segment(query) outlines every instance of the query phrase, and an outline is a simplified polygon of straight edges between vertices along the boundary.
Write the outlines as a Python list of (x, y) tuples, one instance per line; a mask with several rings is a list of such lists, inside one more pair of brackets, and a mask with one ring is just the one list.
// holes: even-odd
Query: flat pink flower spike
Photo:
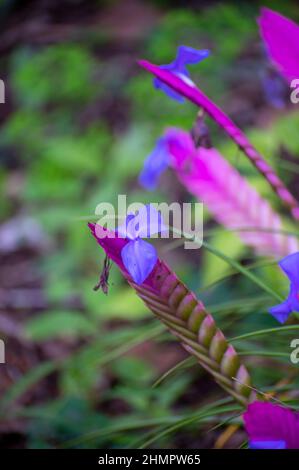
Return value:
[(267, 8), (261, 8), (261, 15), (258, 20), (261, 36), (266, 46), (269, 57), (284, 77), (290, 82), (294, 79), (299, 79), (299, 26), (295, 22), (272, 10)]
[(169, 128), (164, 135), (168, 142), (170, 157), (170, 163), (180, 181), (190, 193), (196, 196), (208, 209), (217, 221), (229, 230), (233, 230), (244, 243), (252, 247), (257, 254), (275, 256), (279, 258), (299, 251), (297, 237), (281, 233), (282, 223), (279, 216), (274, 212), (269, 204), (227, 160), (214, 148), (195, 147), (190, 134), (180, 129)]
[(252, 163), (268, 182), (276, 193), (279, 198), (290, 210), (292, 215), (297, 222), (299, 219), (299, 204), (282, 182), (271, 167), (263, 158), (250, 142), (246, 136), (222, 110), (197, 87), (189, 84), (185, 82), (177, 76), (167, 70), (163, 70), (158, 66), (144, 60), (140, 60), (139, 65), (147, 70), (165, 83), (174, 90), (195, 104), (200, 108), (203, 108), (206, 112), (228, 135), (244, 153), (248, 157)]
[(211, 314), (207, 312), (202, 302), (196, 298), (195, 294), (189, 290), (163, 260), (158, 258), (152, 270), (142, 283), (136, 283), (123, 262), (122, 251), (129, 244), (131, 240), (120, 237), (118, 233), (108, 231), (97, 224), (88, 224), (92, 234), (108, 256), (119, 268), (125, 279), (147, 306), (166, 326), (179, 340), (186, 351), (195, 357), (204, 369), (208, 371), (216, 381), (220, 385), (238, 401), (245, 406), (250, 402), (256, 400), (256, 394), (252, 389), (250, 375), (233, 346), (229, 344), (221, 330), (217, 326)]

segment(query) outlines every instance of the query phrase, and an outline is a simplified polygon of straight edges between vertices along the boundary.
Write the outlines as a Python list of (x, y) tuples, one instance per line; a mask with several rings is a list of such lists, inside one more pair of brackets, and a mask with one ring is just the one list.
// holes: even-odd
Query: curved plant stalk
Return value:
[(255, 395), (252, 391), (250, 377), (246, 368), (241, 362), (233, 346), (228, 343), (221, 330), (217, 328), (212, 315), (207, 312), (203, 304), (196, 297), (177, 277), (164, 262), (159, 259), (150, 275), (141, 285), (137, 285), (132, 279), (122, 263), (121, 250), (128, 240), (120, 238), (98, 225), (89, 224), (92, 233), (106, 253), (118, 266), (125, 278), (148, 307), (167, 327), (179, 340), (186, 351), (195, 357), (204, 369), (208, 371), (219, 385), (235, 398), (239, 402), (245, 406), (251, 401), (255, 399)]
[(270, 205), (247, 181), (215, 148), (194, 147), (190, 135), (186, 132), (176, 129), (169, 129), (166, 134), (168, 138), (171, 157), (171, 164), (180, 181), (190, 193), (196, 196), (205, 204), (209, 211), (219, 223), (230, 230), (234, 230), (242, 241), (253, 248), (256, 254), (283, 257), (298, 251), (298, 242), (296, 237), (289, 234), (280, 233), (282, 225), (279, 215), (274, 212)]
[(199, 107), (204, 109), (209, 116), (220, 126), (245, 154), (260, 173), (264, 176), (279, 198), (289, 209), (294, 219), (297, 221), (299, 220), (299, 203), (288, 190), (272, 168), (263, 158), (251, 143), (246, 136), (225, 113), (196, 86), (187, 83), (177, 76), (167, 70), (161, 68), (142, 59), (139, 64), (166, 84)]

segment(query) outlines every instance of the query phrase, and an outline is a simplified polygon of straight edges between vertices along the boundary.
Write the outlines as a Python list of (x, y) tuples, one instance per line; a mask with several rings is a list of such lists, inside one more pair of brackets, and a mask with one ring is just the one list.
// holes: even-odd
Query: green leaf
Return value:
[(0, 401), (0, 409), (5, 409), (10, 403), (15, 401), (34, 385), (42, 379), (57, 369), (57, 365), (54, 361), (48, 361), (39, 365), (28, 372), (16, 382), (12, 385), (4, 395)]
[(83, 292), (84, 298), (89, 310), (93, 313), (100, 319), (110, 319), (115, 318), (130, 319), (130, 320), (142, 318), (148, 316), (148, 310), (143, 303), (130, 288), (125, 287), (114, 289), (112, 284), (109, 290), (108, 295), (104, 295), (101, 291), (94, 292), (91, 288), (93, 285), (91, 280)]
[(79, 312), (63, 311), (48, 311), (48, 312), (28, 321), (25, 326), (25, 332), (30, 339), (34, 341), (41, 341), (56, 337), (60, 337), (69, 336), (73, 337), (91, 335), (94, 333), (94, 325)]
[[(239, 258), (246, 249), (240, 239), (234, 233), (220, 228), (212, 237), (212, 246), (222, 251), (225, 246), (225, 254), (231, 258), (235, 259)], [(229, 267), (226, 261), (215, 256), (209, 251), (205, 249), (203, 256), (203, 265), (201, 269), (201, 276), (202, 284), (209, 284), (226, 275), (228, 271)]]

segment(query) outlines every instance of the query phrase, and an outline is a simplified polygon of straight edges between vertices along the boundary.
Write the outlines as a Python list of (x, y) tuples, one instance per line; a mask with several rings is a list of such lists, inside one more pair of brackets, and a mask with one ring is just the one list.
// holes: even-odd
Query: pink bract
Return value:
[(268, 54), (270, 58), (289, 82), (290, 82), (294, 79), (299, 79), (299, 26), (295, 22), (272, 10), (267, 8), (262, 8), (260, 17), (258, 20), (261, 35), (266, 46)]

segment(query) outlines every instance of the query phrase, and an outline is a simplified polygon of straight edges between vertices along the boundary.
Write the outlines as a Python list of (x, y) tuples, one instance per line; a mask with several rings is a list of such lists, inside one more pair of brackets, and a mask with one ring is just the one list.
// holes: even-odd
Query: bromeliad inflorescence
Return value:
[[(267, 254), (281, 257), (298, 252), (298, 243), (296, 237), (280, 233), (282, 226), (280, 218), (271, 208), (267, 201), (263, 200), (238, 172), (230, 166), (215, 149), (195, 148), (190, 135), (181, 130), (174, 129), (166, 132), (158, 141), (156, 148), (146, 160), (139, 181), (147, 189), (152, 189), (157, 186), (160, 175), (168, 166), (172, 166), (181, 182), (185, 185), (187, 190), (199, 197), (207, 206), (217, 220), (229, 229), (236, 230), (242, 240), (254, 248), (258, 254)], [(228, 134), (245, 153), (256, 167), (265, 177), (282, 201), (291, 208), (291, 213), (297, 221), (299, 217), (299, 205), (274, 172), (250, 143), (246, 137), (225, 114), (194, 85), (189, 83), (177, 73), (168, 73), (172, 67), (157, 66), (141, 61), (141, 65), (154, 74), (159, 81), (165, 85), (167, 94), (172, 97), (168, 92), (169, 88), (203, 108)], [(284, 46), (277, 38), (277, 32), (285, 33), (286, 43), (295, 38), (299, 41), (299, 28), (295, 23), (268, 9), (263, 9), (259, 22), (262, 35), (268, 48), (270, 57), (289, 80), (299, 73), (299, 61), (295, 51), (291, 50), (287, 55), (283, 54)], [(281, 323), (285, 322), (291, 312), (299, 310), (298, 287), (292, 274), (290, 295), (285, 302), (268, 310)], [(283, 269), (291, 263), (289, 257), (279, 263)]]
[[(168, 160), (170, 166), (174, 171), (179, 180), (189, 192), (197, 197), (203, 203), (218, 222), (236, 233), (244, 243), (253, 248), (258, 255), (267, 255), (279, 257), (285, 256), (298, 250), (298, 243), (296, 237), (285, 233), (279, 233), (283, 226), (279, 215), (272, 209), (270, 205), (226, 159), (214, 148), (196, 147), (190, 134), (180, 129), (171, 128), (167, 130), (163, 136), (164, 148), (164, 158)], [(156, 184), (156, 178), (152, 179), (153, 171), (147, 171), (146, 163), (141, 173), (148, 183)]]
[[(227, 340), (203, 305), (158, 256), (155, 247), (142, 239), (168, 230), (164, 225), (160, 214), (151, 205), (143, 207), (137, 214), (128, 214), (124, 225), (120, 226), (112, 237), (105, 237), (108, 231), (96, 225), (89, 224), (91, 231), (108, 256), (117, 264), (125, 278), (149, 308), (180, 341), (185, 349), (194, 356), (222, 387), (247, 408), (244, 419), (249, 438), (250, 448), (289, 449), (299, 448), (299, 422), (298, 413), (277, 404), (256, 402), (256, 390), (252, 387), (249, 374), (232, 345)], [(281, 259), (279, 265), (290, 280), (290, 292), (286, 301), (270, 309), (270, 313), (281, 323), (286, 321), (291, 312), (299, 310), (299, 255), (297, 238), (291, 234), (282, 232), (281, 218), (236, 169), (214, 148), (194, 139), (194, 134), (178, 129), (167, 129), (163, 136), (159, 138), (153, 151), (146, 160), (138, 181), (148, 190), (156, 189), (161, 174), (167, 167), (171, 168), (188, 191), (203, 201), (216, 220), (230, 230), (235, 230), (244, 243), (252, 247), (257, 254), (270, 255)], [(179, 46), (175, 60), (167, 65), (157, 66), (144, 61), (139, 63), (155, 76), (154, 86), (163, 91), (171, 98), (181, 102), (186, 98), (194, 103), (215, 121), (239, 147), (268, 182), (279, 198), (289, 209), (295, 221), (299, 221), (299, 204), (273, 170), (231, 119), (190, 80), (186, 65), (198, 63), (210, 54), (207, 50), (198, 51), (187, 46)], [(299, 27), (285, 18), (265, 8), (259, 21), (262, 35), (268, 47), (269, 56), (288, 80), (298, 72), (299, 77), (298, 42), (294, 51), (284, 55), (283, 51), (288, 50), (290, 39), (299, 39)], [(280, 34), (279, 40), (274, 35)]]
[[(204, 305), (196, 297), (179, 279), (176, 275), (151, 249), (149, 261), (147, 257), (148, 247), (137, 249), (131, 248), (132, 260), (128, 259), (126, 255), (126, 247), (134, 245), (138, 240), (135, 233), (142, 234), (149, 233), (142, 223), (141, 231), (133, 229), (129, 223), (134, 221), (134, 216), (129, 219), (127, 226), (113, 234), (97, 224), (89, 224), (92, 233), (109, 258), (115, 262), (128, 282), (147, 306), (166, 326), (179, 340), (188, 353), (194, 356), (202, 366), (215, 380), (222, 387), (244, 406), (255, 399), (255, 393), (252, 389), (250, 375), (234, 348), (226, 339), (223, 333), (217, 326), (211, 314), (206, 310)], [(160, 226), (154, 225), (155, 232)], [(150, 246), (148, 242), (143, 242)]]

